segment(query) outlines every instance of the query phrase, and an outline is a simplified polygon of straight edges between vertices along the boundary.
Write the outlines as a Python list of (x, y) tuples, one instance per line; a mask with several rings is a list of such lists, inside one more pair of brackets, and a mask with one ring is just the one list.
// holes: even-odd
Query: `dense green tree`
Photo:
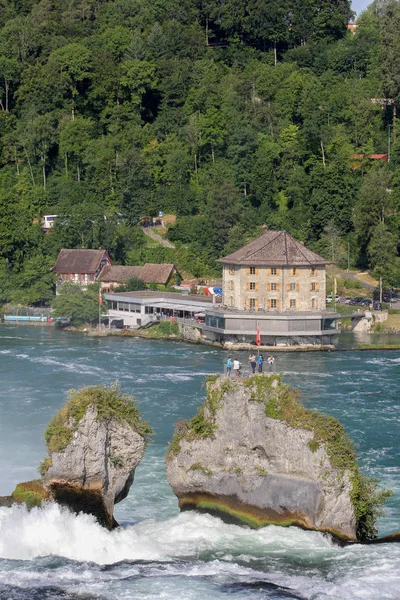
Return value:
[[(69, 282), (65, 282), (59, 289), (58, 295), (54, 299), (52, 303), (53, 313), (55, 317), (64, 318), (70, 318), (73, 325), (79, 326), (85, 324), (93, 324), (98, 323), (99, 317), (99, 287), (95, 284), (89, 285), (85, 291), (79, 284)], [(104, 303), (100, 307), (100, 311), (103, 312), (106, 310)]]

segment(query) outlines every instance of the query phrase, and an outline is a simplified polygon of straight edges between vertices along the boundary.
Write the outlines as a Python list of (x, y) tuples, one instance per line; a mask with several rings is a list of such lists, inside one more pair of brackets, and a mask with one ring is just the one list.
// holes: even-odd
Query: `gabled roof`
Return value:
[(309, 266), (326, 264), (328, 261), (320, 256), (311, 251), (285, 231), (275, 231), (266, 229), (259, 237), (237, 251), (217, 261), (224, 264), (262, 266)]
[(121, 283), (133, 277), (137, 277), (147, 284), (152, 282), (165, 285), (168, 281), (175, 268), (173, 264), (155, 264), (147, 263), (143, 266), (126, 266), (110, 265), (105, 267), (100, 278), (102, 282), (110, 282)]
[(94, 274), (98, 269), (103, 258), (106, 254), (108, 260), (110, 261), (107, 251), (103, 249), (94, 250), (92, 249), (62, 249), (52, 270), (53, 272), (60, 273), (81, 273)]

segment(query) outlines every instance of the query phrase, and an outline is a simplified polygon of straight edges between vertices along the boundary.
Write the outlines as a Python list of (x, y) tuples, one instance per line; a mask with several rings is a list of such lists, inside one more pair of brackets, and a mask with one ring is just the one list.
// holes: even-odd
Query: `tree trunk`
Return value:
[(321, 138), (320, 144), (321, 146), (322, 155), (322, 159), (324, 168), (326, 167), (325, 155), (323, 142)]
[(46, 189), (46, 175), (45, 164), (45, 160), (43, 156), (42, 158), (42, 167), (43, 183), (43, 187), (45, 191)]
[(212, 161), (214, 164), (215, 162), (214, 146), (212, 143), (211, 145)]
[(66, 176), (68, 179), (68, 155), (66, 152), (65, 157), (65, 168)]
[(34, 186), (36, 185), (30, 160), (27, 152), (25, 147), (24, 145), (24, 150), (27, 160), (29, 168), (32, 181), (32, 182)]
[(208, 16), (206, 16), (205, 34), (206, 44), (207, 47), (209, 45), (208, 28)]
[(276, 68), (277, 65), (277, 50), (276, 39), (274, 42), (274, 64)]
[(396, 127), (397, 115), (396, 104), (394, 104), (393, 107), (393, 143), (397, 142), (396, 141)]
[(7, 81), (5, 77), (5, 109), (8, 113), (9, 101), (9, 86)]
[(19, 166), (18, 158), (17, 154), (17, 150), (16, 146), (14, 146), (15, 160), (17, 173), (18, 177), (20, 175)]
[(380, 275), (379, 280), (379, 286), (380, 300), (381, 305), (383, 300), (382, 281), (382, 275)]
[(77, 169), (77, 181), (80, 183), (81, 180), (80, 167), (78, 162)]

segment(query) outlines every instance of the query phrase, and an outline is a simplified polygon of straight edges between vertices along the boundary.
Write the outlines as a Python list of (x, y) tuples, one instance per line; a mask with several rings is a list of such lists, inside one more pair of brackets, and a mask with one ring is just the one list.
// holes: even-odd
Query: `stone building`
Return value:
[(313, 252), (284, 231), (276, 231), (265, 229), (260, 236), (239, 250), (219, 260), (223, 265), (223, 304), (230, 309), (250, 311), (320, 311), (326, 308), (326, 260)]

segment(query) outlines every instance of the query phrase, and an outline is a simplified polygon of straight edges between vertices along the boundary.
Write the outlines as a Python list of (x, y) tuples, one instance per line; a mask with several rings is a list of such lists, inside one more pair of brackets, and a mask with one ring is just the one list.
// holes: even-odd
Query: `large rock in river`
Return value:
[(359, 472), (352, 443), (337, 420), (304, 408), (298, 401), (298, 393), (282, 383), (280, 376), (256, 375), (247, 379), (232, 380), (224, 377), (210, 377), (207, 386), (207, 400), (190, 423), (179, 421), (167, 455), (167, 477), (182, 510), (195, 509), (217, 514), (228, 520), (245, 523), (256, 527), (269, 524), (295, 525), (308, 529), (329, 532), (339, 539), (351, 541), (375, 536), (376, 530), (371, 525), (374, 514), (373, 500), (368, 499), (366, 480)]
[(145, 422), (141, 420), (135, 399), (121, 394), (117, 385), (107, 388), (96, 386), (72, 392), (66, 405), (50, 422), (45, 435), (49, 457), (41, 464), (42, 480), (45, 489), (53, 499), (77, 512), (81, 511), (95, 515), (100, 523), (110, 529), (116, 525), (113, 515), (114, 505), (126, 497), (133, 481), (136, 467), (143, 456), (146, 445), (146, 438), (152, 431)]

